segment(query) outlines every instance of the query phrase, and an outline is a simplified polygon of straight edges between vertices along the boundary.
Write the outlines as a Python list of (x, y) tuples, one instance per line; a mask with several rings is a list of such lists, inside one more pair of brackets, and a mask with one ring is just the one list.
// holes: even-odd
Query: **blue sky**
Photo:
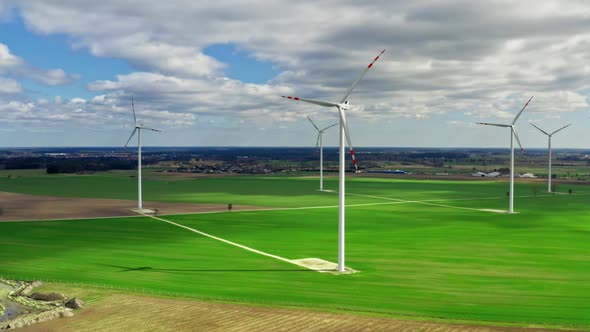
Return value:
[(78, 97), (87, 98), (95, 95), (86, 89), (86, 84), (96, 80), (114, 79), (116, 75), (132, 73), (133, 69), (125, 60), (92, 56), (86, 49), (74, 50), (70, 45), (70, 38), (65, 34), (40, 35), (30, 32), (19, 15), (14, 15), (11, 19), (0, 24), (0, 42), (4, 43), (16, 55), (24, 59), (33, 66), (41, 68), (61, 68), (69, 73), (80, 75), (80, 80), (72, 84), (57, 86), (48, 86), (26, 79), (22, 81), (30, 96), (42, 98), (51, 98), (55, 96), (61, 96), (65, 98), (74, 98)]
[[(115, 0), (66, 2), (57, 0), (10, 0), (0, 4), (0, 70), (0, 140), (8, 146), (87, 145), (95, 146), (116, 145), (126, 139), (130, 126), (130, 97), (136, 98), (138, 115), (145, 124), (158, 127), (166, 132), (148, 143), (155, 145), (314, 145), (314, 135), (305, 116), (310, 115), (322, 123), (331, 123), (338, 119), (334, 110), (282, 99), (283, 94), (335, 101), (380, 49), (388, 49), (351, 96), (349, 116), (353, 139), (357, 146), (506, 146), (509, 136), (491, 128), (478, 127), (475, 122), (508, 122), (532, 94), (535, 98), (517, 125), (525, 147), (544, 147), (545, 141), (528, 122), (550, 129), (574, 122), (555, 143), (562, 147), (590, 147), (586, 128), (589, 123), (590, 55), (590, 3), (547, 0), (541, 4), (528, 0), (513, 4), (492, 0), (481, 4), (465, 0), (410, 3), (403, 1), (332, 4), (303, 1), (295, 3), (284, 0), (201, 3), (186, 0), (157, 1)], [(328, 145), (336, 145), (336, 131), (325, 137)]]

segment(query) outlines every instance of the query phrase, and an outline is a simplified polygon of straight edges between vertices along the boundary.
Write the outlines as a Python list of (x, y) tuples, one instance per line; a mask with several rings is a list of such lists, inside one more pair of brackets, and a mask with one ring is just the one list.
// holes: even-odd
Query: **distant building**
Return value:
[(500, 173), (498, 172), (485, 173), (483, 172), (475, 172), (477, 173), (472, 173), (472, 176), (477, 177), (496, 177), (500, 176)]
[(532, 173), (526, 173), (519, 175), (519, 177), (524, 178), (537, 178), (537, 176), (536, 176)]

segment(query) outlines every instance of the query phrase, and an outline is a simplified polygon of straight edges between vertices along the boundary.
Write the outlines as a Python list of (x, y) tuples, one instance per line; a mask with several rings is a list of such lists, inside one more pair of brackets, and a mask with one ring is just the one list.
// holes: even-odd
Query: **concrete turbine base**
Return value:
[(130, 211), (140, 214), (155, 214), (155, 210), (142, 208), (143, 209), (133, 209)]
[(346, 267), (344, 272), (338, 271), (338, 264), (333, 262), (326, 261), (322, 259), (316, 258), (306, 258), (302, 259), (290, 260), (290, 262), (296, 265), (312, 270), (322, 273), (339, 274), (351, 274), (361, 272), (356, 270)]

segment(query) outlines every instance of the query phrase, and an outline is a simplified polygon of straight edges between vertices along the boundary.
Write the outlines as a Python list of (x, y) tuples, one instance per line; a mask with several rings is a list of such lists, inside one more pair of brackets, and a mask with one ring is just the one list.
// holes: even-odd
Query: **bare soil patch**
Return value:
[(220, 303), (172, 299), (165, 299), (134, 295), (113, 294), (105, 297), (82, 310), (73, 317), (46, 322), (21, 329), (20, 331), (179, 331), (419, 331), (446, 332), (457, 331), (522, 332), (520, 331), (539, 332), (551, 331), (544, 329), (487, 326), (413, 321), (378, 317), (362, 316), (350, 314), (320, 312), (308, 310), (276, 308)]
[[(14, 221), (35, 220), (93, 218), (128, 216), (134, 216), (138, 214), (130, 210), (137, 208), (137, 201), (131, 200), (80, 198), (30, 195), (4, 192), (0, 192), (0, 221)], [(159, 215), (190, 213), (197, 213), (227, 210), (227, 205), (219, 204), (202, 204), (180, 203), (155, 202), (145, 201), (143, 207), (153, 210), (157, 209)], [(233, 205), (232, 210), (260, 209), (260, 207)]]
[(338, 264), (333, 262), (328, 261), (318, 258), (305, 258), (301, 259), (291, 260), (290, 262), (297, 265), (316, 271), (323, 273), (342, 274), (350, 274), (355, 273), (360, 271), (352, 269), (348, 267), (345, 267), (345, 272), (338, 272)]

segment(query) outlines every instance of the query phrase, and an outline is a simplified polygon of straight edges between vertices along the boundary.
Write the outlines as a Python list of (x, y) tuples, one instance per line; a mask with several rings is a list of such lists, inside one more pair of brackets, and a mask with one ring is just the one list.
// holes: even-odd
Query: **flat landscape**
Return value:
[[(10, 222), (0, 222), (0, 276), (17, 279), (33, 279), (106, 288), (125, 294), (212, 301), (226, 301), (273, 307), (291, 307), (418, 320), (432, 320), (487, 325), (508, 325), (579, 329), (590, 329), (590, 247), (589, 186), (563, 183), (555, 195), (545, 193), (543, 183), (516, 182), (515, 215), (497, 213), (507, 208), (507, 182), (484, 181), (406, 180), (402, 179), (350, 176), (347, 183), (347, 266), (361, 272), (348, 275), (320, 273), (292, 264), (290, 260), (314, 258), (335, 262), (337, 238), (337, 195), (334, 191), (319, 192), (317, 178), (260, 176), (180, 178), (151, 173), (144, 179), (144, 199), (154, 202), (216, 204), (222, 209), (216, 212), (160, 216), (163, 220), (146, 217)], [(7, 173), (3, 170), (0, 174), (0, 191), (37, 195), (129, 200), (131, 210), (134, 206), (136, 180), (130, 172), (113, 172), (84, 175), (49, 175), (28, 171)], [(261, 208), (261, 210), (225, 212), (225, 207), (229, 204)], [(327, 178), (327, 190), (337, 190), (337, 179)], [(259, 251), (249, 251), (235, 244)]]

